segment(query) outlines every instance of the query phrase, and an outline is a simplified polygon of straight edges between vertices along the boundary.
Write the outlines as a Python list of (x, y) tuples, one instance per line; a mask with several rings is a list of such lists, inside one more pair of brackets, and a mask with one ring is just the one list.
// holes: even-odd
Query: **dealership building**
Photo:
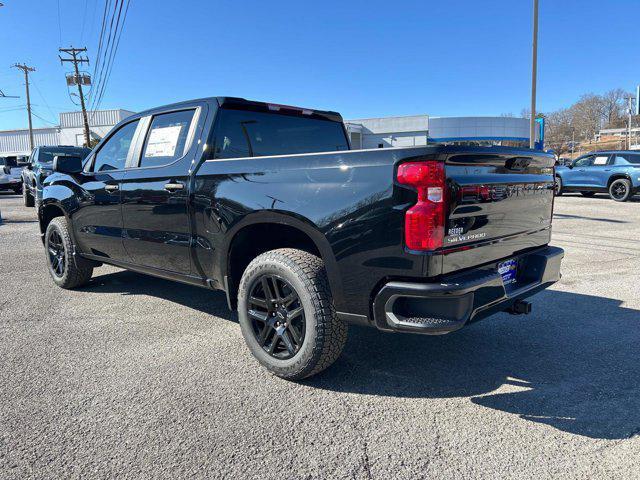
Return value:
[[(54, 127), (33, 129), (34, 146), (55, 145), (65, 145), (82, 146), (84, 142), (84, 135), (82, 113), (78, 112), (65, 112), (59, 114), (59, 125)], [(134, 113), (130, 111), (119, 109), (99, 110), (88, 113), (91, 140), (99, 140), (116, 124)], [(26, 129), (0, 131), (0, 156), (25, 155), (30, 155), (29, 140), (29, 131)]]
[[(529, 147), (529, 120), (525, 118), (505, 117), (430, 117), (426, 115), (387, 117), (347, 120), (345, 123), (353, 149), (360, 149), (417, 146), (435, 143), (518, 146)], [(59, 126), (48, 128), (37, 128), (33, 130), (35, 146), (50, 145), (70, 145), (81, 146), (84, 142), (83, 124), (81, 112), (67, 112), (59, 114)], [(116, 124), (135, 112), (122, 109), (89, 112), (89, 121), (92, 140), (99, 140)], [(26, 155), (30, 154), (28, 129), (0, 131), (0, 155)], [(536, 142), (543, 138), (543, 126), (539, 124), (536, 133)]]
[[(529, 120), (525, 118), (505, 117), (430, 117), (426, 115), (390, 117), (345, 120), (345, 123), (354, 149), (418, 146), (435, 143), (487, 145), (520, 146), (529, 147)], [(536, 130), (536, 143), (543, 137), (543, 125), (538, 123)]]

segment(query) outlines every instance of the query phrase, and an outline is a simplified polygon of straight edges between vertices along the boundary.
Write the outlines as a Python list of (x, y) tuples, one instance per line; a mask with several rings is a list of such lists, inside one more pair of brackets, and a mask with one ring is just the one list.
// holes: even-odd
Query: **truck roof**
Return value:
[(155, 111), (172, 107), (178, 108), (184, 106), (186, 107), (195, 102), (215, 102), (222, 108), (271, 112), (278, 112), (291, 115), (301, 115), (328, 120), (336, 122), (343, 122), (343, 118), (338, 112), (272, 103), (249, 100), (239, 97), (217, 96), (189, 100), (150, 109), (139, 113), (141, 115), (154, 113)]

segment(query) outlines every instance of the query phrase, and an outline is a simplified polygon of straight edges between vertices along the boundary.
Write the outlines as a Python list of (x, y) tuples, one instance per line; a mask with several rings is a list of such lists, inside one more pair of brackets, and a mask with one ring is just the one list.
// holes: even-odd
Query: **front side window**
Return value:
[(341, 122), (306, 117), (302, 115), (294, 115), (238, 110), (223, 110), (218, 111), (218, 117), (215, 138), (214, 158), (231, 158), (293, 154), (348, 150), (348, 142)]
[(182, 111), (174, 112), (154, 116), (145, 140), (142, 156), (140, 162), (141, 167), (157, 166), (169, 164), (183, 156), (186, 152), (188, 136), (194, 116), (195, 110), (186, 110)]
[(593, 163), (594, 157), (592, 156), (588, 156), (579, 159), (575, 161), (574, 167), (584, 167), (591, 166)]
[(125, 167), (127, 156), (139, 121), (137, 120), (123, 126), (117, 131), (101, 146), (100, 150), (96, 153), (93, 167), (93, 171), (97, 172), (113, 170), (119, 170)]

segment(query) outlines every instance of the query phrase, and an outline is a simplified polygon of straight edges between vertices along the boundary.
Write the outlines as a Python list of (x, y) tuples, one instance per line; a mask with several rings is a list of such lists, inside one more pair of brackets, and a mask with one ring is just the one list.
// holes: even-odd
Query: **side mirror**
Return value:
[(573, 169), (574, 165), (573, 163), (570, 163), (566, 166), (570, 169)]
[(71, 174), (76, 174), (81, 172), (83, 167), (82, 164), (82, 160), (80, 157), (72, 156), (54, 156), (53, 161), (53, 171), (56, 172)]
[(3, 173), (8, 175), (9, 174), (11, 173), (11, 167), (7, 166), (3, 166), (2, 171), (3, 169)]

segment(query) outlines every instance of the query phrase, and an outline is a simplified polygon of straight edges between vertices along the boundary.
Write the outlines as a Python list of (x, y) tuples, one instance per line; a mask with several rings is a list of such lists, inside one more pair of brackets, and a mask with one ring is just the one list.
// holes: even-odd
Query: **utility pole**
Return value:
[(27, 66), (26, 64), (21, 64), (17, 63), (12, 66), (21, 70), (22, 70), (24, 74), (25, 78), (26, 94), (27, 106), (28, 117), (29, 135), (29, 146), (32, 151), (34, 147), (34, 141), (32, 123), (32, 119), (30, 99), (29, 84), (29, 80), (28, 76), (30, 72), (36, 72), (35, 68)]
[(535, 128), (536, 106), (536, 92), (537, 70), (537, 53), (538, 31), (538, 0), (533, 0), (533, 32), (532, 55), (532, 76), (531, 99), (530, 133), (530, 147), (532, 150), (535, 146)]
[(90, 77), (85, 74), (81, 75), (79, 71), (78, 64), (89, 63), (88, 57), (82, 58), (79, 54), (87, 51), (86, 47), (82, 48), (75, 48), (71, 47), (66, 49), (60, 47), (59, 52), (64, 53), (71, 56), (71, 58), (64, 58), (60, 55), (59, 57), (62, 64), (68, 62), (73, 63), (75, 74), (71, 77), (67, 77), (67, 83), (69, 86), (77, 84), (83, 117), (85, 144), (86, 147), (90, 147), (90, 135), (89, 124), (82, 87), (83, 84), (90, 85)]
[(633, 104), (634, 98), (635, 97), (629, 96), (628, 98), (628, 135), (627, 150), (631, 150), (632, 126)]

